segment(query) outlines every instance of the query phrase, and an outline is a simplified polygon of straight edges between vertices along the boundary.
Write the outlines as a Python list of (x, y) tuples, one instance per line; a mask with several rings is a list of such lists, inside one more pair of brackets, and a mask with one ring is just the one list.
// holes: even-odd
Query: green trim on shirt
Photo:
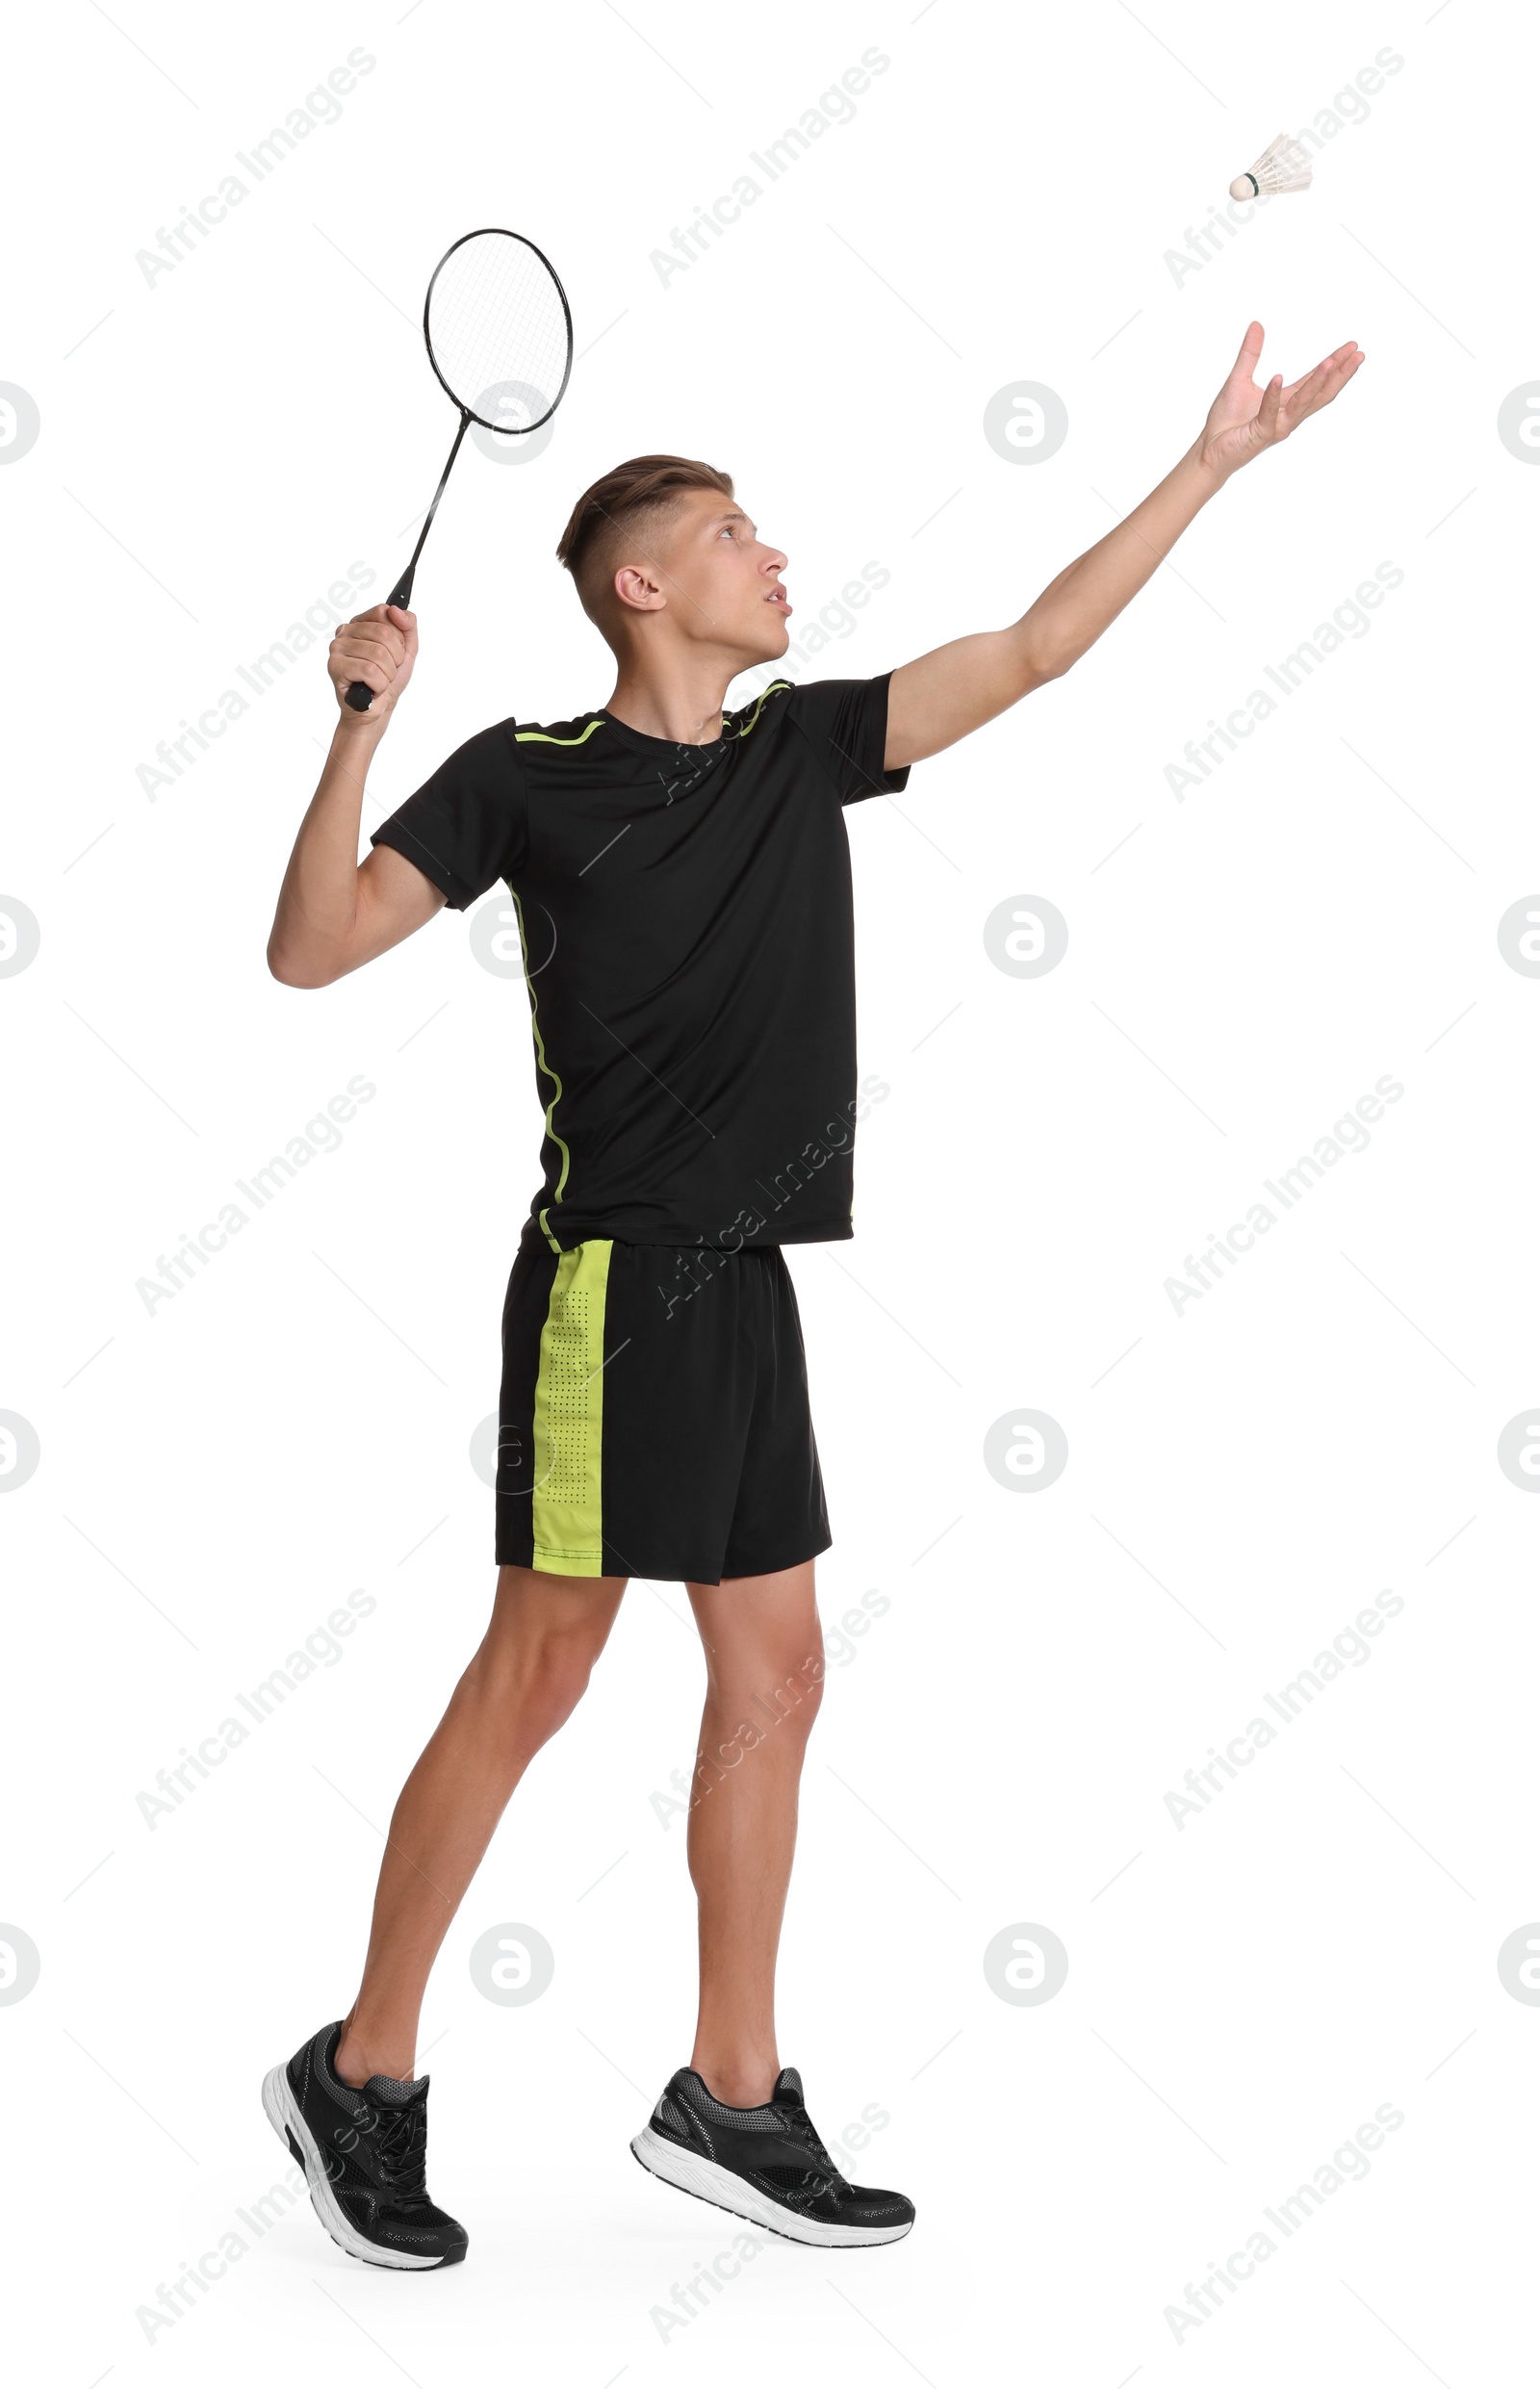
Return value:
[[(552, 1200), (559, 1203), (570, 1170), (570, 1150), (554, 1126), (554, 1110), (564, 1092), (561, 1077), (548, 1061), (538, 1018), (538, 1003), (529, 970), (527, 943), (521, 899), (510, 880), (508, 884), (517, 917), (525, 980), (530, 1005), (531, 1025), (539, 1069), (552, 1081), (554, 1091), (545, 1108), (546, 1132), (562, 1155), (561, 1170)], [(539, 1215), (540, 1225), (553, 1250), (560, 1254), (562, 1249), (549, 1227), (549, 1208), (543, 1208)]]
[(596, 717), (577, 738), (561, 739), (542, 732), (534, 731), (514, 732), (516, 742), (527, 742), (532, 741), (551, 744), (561, 747), (576, 747), (584, 743), (603, 724), (603, 715)]
[(781, 690), (789, 690), (792, 683), (778, 681), (771, 683), (761, 692), (752, 714), (736, 734), (739, 739), (745, 737), (757, 723), (760, 712), (769, 696)]

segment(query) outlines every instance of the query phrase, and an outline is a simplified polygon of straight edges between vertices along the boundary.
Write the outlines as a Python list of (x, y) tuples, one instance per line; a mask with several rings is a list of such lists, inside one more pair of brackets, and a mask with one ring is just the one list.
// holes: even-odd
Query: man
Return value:
[[(914, 2220), (907, 2196), (846, 2183), (809, 2122), (797, 2071), (779, 2064), (773, 2008), (775, 1960), (794, 1841), (799, 1770), (823, 1675), (812, 1564), (830, 1539), (785, 1244), (849, 1237), (856, 1084), (851, 896), (843, 805), (905, 786), (909, 771), (1066, 670), (1105, 630), (1230, 475), (1338, 396), (1363, 359), (1349, 342), (1292, 387), (1253, 381), (1264, 332), (1254, 323), (1193, 449), (1132, 515), (1057, 578), (1011, 629), (960, 639), (872, 681), (773, 682), (740, 711), (722, 711), (733, 677), (786, 653), (785, 556), (760, 540), (723, 472), (680, 457), (634, 458), (579, 500), (556, 551), (616, 662), (606, 706), (549, 727), (506, 720), (470, 739), (356, 854), (367, 769), (415, 666), (418, 629), (409, 612), (377, 606), (338, 631), (327, 663), (340, 709), (330, 754), (287, 869), (268, 954), (275, 977), (295, 988), (324, 987), (393, 947), (448, 904), (462, 911), (505, 879), (519, 913), (544, 1123), (544, 1177), (516, 1253), (503, 1315), (494, 1611), (487, 1631), (395, 1808), (358, 1997), (264, 2083), (268, 2115), (305, 2168), (317, 2212), (345, 2249), (394, 2269), (430, 2269), (464, 2257), (467, 2233), (425, 2194), (426, 2077), (413, 2079), (418, 2010), (435, 1954), (525, 1766), (578, 1702), (631, 1576), (684, 1581), (703, 1639), (707, 1683), (687, 1845), (700, 1919), (700, 2004), (691, 2064), (673, 2075), (632, 2151), (664, 2181), (807, 2245), (847, 2248), (897, 2240)], [(342, 702), (359, 679), (374, 693), (362, 716)]]

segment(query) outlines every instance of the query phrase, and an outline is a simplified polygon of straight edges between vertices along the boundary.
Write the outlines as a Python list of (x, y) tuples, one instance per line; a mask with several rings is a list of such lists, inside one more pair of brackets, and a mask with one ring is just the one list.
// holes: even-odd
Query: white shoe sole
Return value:
[(309, 2130), (290, 2090), (285, 2067), (277, 2066), (265, 2077), (262, 2092), (263, 2106), (275, 2132), (293, 2156), (295, 2146), (299, 2150), (313, 2207), (328, 2234), (344, 2251), (369, 2264), (395, 2270), (437, 2270), (444, 2260), (383, 2248), (363, 2237), (343, 2212), (332, 2192), (322, 2153)]
[(804, 2245), (831, 2248), (884, 2246), (903, 2238), (912, 2227), (911, 2222), (886, 2227), (866, 2227), (834, 2224), (793, 2214), (731, 2171), (660, 2137), (649, 2126), (630, 2143), (632, 2153), (646, 2170), (664, 2181), (717, 2207)]

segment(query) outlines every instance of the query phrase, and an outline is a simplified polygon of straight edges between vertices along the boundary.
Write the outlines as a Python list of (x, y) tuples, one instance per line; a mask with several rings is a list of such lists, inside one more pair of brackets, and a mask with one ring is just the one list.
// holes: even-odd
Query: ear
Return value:
[(614, 578), (614, 592), (622, 605), (630, 609), (651, 612), (662, 609), (667, 602), (659, 579), (649, 566), (642, 564), (626, 564), (617, 569)]

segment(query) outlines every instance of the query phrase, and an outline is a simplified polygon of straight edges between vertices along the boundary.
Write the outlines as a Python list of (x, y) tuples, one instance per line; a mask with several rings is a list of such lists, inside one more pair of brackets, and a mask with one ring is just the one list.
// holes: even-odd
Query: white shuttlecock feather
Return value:
[(1280, 133), (1248, 170), (1236, 178), (1229, 187), (1231, 198), (1246, 200), (1257, 196), (1302, 191), (1310, 187), (1313, 167), (1301, 143), (1288, 134)]

